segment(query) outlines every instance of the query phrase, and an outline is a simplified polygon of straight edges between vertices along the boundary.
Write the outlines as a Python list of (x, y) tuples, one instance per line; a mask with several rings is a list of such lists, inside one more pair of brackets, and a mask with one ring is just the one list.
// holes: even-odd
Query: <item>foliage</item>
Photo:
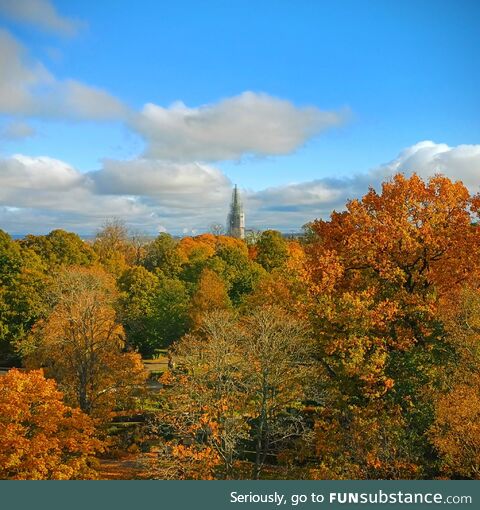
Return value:
[(57, 389), (55, 382), (44, 378), (41, 370), (28, 372), (22, 372), (14, 369), (0, 379), (0, 479), (90, 479), (96, 477), (91, 458), (103, 449), (102, 443), (95, 437), (95, 429), (93, 421), (78, 409), (68, 407), (62, 401), (62, 395)]
[(306, 376), (305, 363), (309, 350), (305, 329), (299, 323), (285, 317), (280, 309), (270, 307), (259, 310), (239, 321), (228, 312), (219, 310), (205, 315), (201, 332), (184, 337), (174, 348), (173, 357), (178, 369), (163, 375), (162, 380), (165, 387), (164, 406), (158, 417), (158, 428), (168, 427), (173, 437), (160, 466), (160, 473), (175, 472), (175, 477), (190, 478), (229, 478), (240, 475), (248, 450), (254, 449), (254, 461), (251, 476), (259, 479), (267, 461), (272, 459), (293, 438), (301, 435), (305, 423), (296, 409), (304, 393), (302, 382)]
[(174, 277), (178, 275), (181, 269), (181, 264), (182, 260), (180, 255), (177, 250), (177, 244), (173, 238), (168, 234), (164, 233), (160, 233), (158, 237), (147, 246), (143, 265), (152, 272), (159, 268), (167, 277)]
[(115, 275), (120, 274), (132, 261), (136, 259), (137, 251), (129, 242), (128, 230), (124, 222), (116, 218), (105, 222), (103, 226), (97, 233), (93, 247), (100, 261), (107, 270)]
[(480, 290), (475, 287), (466, 287), (453, 297), (454, 303), (445, 301), (440, 311), (445, 325), (447, 341), (452, 348), (450, 363), (445, 366), (445, 372), (442, 381), (442, 391), (434, 395), (435, 419), (428, 432), (431, 440), (440, 456), (440, 466), (442, 474), (454, 478), (480, 478), (480, 329)]
[(61, 230), (54, 230), (45, 236), (40, 236), (28, 235), (20, 242), (21, 246), (29, 248), (36, 253), (49, 267), (74, 265), (89, 266), (93, 264), (96, 259), (96, 255), (92, 248), (80, 239), (78, 235)]
[(305, 279), (309, 288), (310, 302), (307, 307), (317, 340), (317, 354), (322, 367), (325, 391), (331, 395), (329, 405), (340, 413), (340, 423), (352, 421), (351, 408), (357, 409), (361, 416), (368, 409), (376, 406), (401, 412), (399, 430), (408, 426), (410, 431), (410, 445), (416, 452), (406, 463), (414, 466), (416, 457), (423, 458), (425, 472), (434, 469), (432, 452), (426, 434), (434, 417), (432, 405), (435, 393), (441, 389), (442, 372), (451, 360), (451, 345), (446, 341), (439, 312), (439, 304), (446, 296), (455, 294), (470, 279), (475, 278), (475, 260), (479, 252), (480, 231), (471, 224), (471, 214), (477, 211), (478, 203), (461, 183), (454, 183), (443, 177), (437, 176), (424, 183), (416, 174), (409, 178), (398, 175), (384, 184), (380, 195), (372, 189), (363, 199), (350, 201), (345, 212), (332, 214), (331, 221), (314, 221), (310, 227), (315, 233), (312, 243), (306, 246), (307, 257)]
[(158, 349), (166, 347), (179, 338), (186, 332), (189, 321), (188, 313), (189, 299), (185, 286), (179, 279), (165, 277), (160, 271), (153, 274), (142, 267), (137, 266), (126, 270), (119, 280), (121, 318), (126, 331), (128, 343), (132, 346), (139, 349), (142, 354), (151, 356)]
[[(137, 412), (134, 450), (157, 441), (158, 457), (149, 476), (172, 478), (310, 478), (359, 479), (479, 478), (480, 358), (479, 226), (480, 196), (471, 196), (463, 184), (437, 175), (425, 181), (415, 174), (409, 177), (398, 174), (360, 199), (348, 201), (345, 211), (308, 223), (300, 240), (286, 239), (277, 231), (256, 232), (246, 241), (209, 233), (177, 240), (164, 233), (148, 244), (140, 234), (130, 234), (121, 220), (107, 221), (92, 247), (76, 236), (60, 230), (15, 241), (0, 230), (0, 352), (3, 363), (18, 363), (13, 350), (16, 346), (26, 366), (43, 368), (48, 376), (56, 379), (67, 403), (107, 422), (115, 411)], [(157, 369), (165, 370), (158, 395), (151, 380), (147, 397), (143, 364), (135, 349), (148, 357), (171, 345), (168, 357), (158, 360)], [(87, 477), (88, 460), (76, 475), (62, 467), (60, 471), (9, 472), (8, 477)], [(9, 465), (17, 460), (10, 444)], [(19, 391), (18, 401), (32, 402)], [(42, 398), (32, 389), (31, 399)], [(29, 467), (28, 453), (21, 463)]]
[(21, 345), (28, 367), (44, 367), (47, 375), (56, 379), (67, 400), (71, 405), (78, 406), (85, 412), (93, 416), (105, 418), (115, 408), (129, 406), (132, 396), (145, 379), (143, 365), (138, 354), (123, 351), (124, 345), (124, 334), (122, 326), (117, 322), (112, 302), (115, 293), (112, 280), (103, 272), (97, 269), (76, 268), (67, 270), (60, 274), (57, 283), (56, 303), (51, 314), (36, 324), (29, 339)]
[(17, 361), (14, 344), (24, 338), (36, 320), (43, 316), (48, 308), (46, 296), (49, 280), (45, 267), (36, 253), (27, 248), (23, 248), (0, 229), (0, 361), (7, 364)]
[(288, 249), (286, 240), (282, 236), (280, 232), (273, 230), (265, 230), (260, 236), (255, 246), (256, 252), (256, 261), (268, 271), (272, 271), (273, 269), (281, 267), (286, 261), (288, 257)]
[(191, 299), (190, 318), (194, 328), (200, 327), (203, 321), (203, 318), (206, 313), (215, 310), (227, 310), (232, 307), (224, 282), (218, 277), (216, 273), (207, 268), (202, 271), (196, 290)]

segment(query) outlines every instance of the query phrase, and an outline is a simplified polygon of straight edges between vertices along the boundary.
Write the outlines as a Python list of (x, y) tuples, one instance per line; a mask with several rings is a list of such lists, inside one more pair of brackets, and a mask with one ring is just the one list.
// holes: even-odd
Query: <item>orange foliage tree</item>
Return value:
[(288, 257), (285, 263), (282, 267), (275, 269), (271, 272), (265, 272), (257, 282), (252, 292), (244, 296), (242, 309), (246, 311), (265, 306), (274, 306), (281, 307), (290, 314), (303, 321), (308, 321), (308, 317), (306, 314), (306, 299), (307, 287), (305, 275), (305, 266), (306, 256), (303, 248), (297, 241), (292, 241), (287, 244), (288, 252)]
[[(424, 434), (433, 421), (432, 395), (425, 389), (439, 384), (439, 378), (449, 355), (438, 310), (441, 299), (457, 292), (468, 282), (476, 278), (478, 256), (480, 252), (480, 230), (472, 222), (472, 217), (478, 214), (479, 198), (471, 196), (463, 184), (441, 176), (434, 176), (426, 182), (416, 175), (409, 177), (397, 175), (383, 184), (381, 194), (372, 189), (361, 199), (348, 202), (345, 213), (333, 213), (329, 221), (317, 220), (310, 225), (313, 234), (306, 249), (305, 278), (309, 293), (308, 311), (316, 333), (318, 352), (328, 404), (337, 410), (336, 422), (349, 430), (351, 435), (359, 433), (359, 420), (371, 408), (381, 407), (379, 414), (390, 416), (390, 422), (398, 424), (397, 434), (410, 434), (408, 441), (417, 446), (417, 451), (408, 453), (402, 461), (412, 473), (418, 474), (416, 464), (419, 457), (427, 458), (429, 454)], [(363, 463), (363, 475), (368, 476), (368, 465)], [(324, 428), (332, 418), (324, 418)], [(401, 419), (397, 418), (400, 407)]]
[(58, 390), (54, 381), (45, 379), (41, 370), (28, 372), (23, 372), (13, 369), (0, 379), (0, 479), (89, 479), (97, 477), (91, 463), (95, 453), (102, 451), (103, 447), (101, 442), (95, 438), (95, 430), (93, 421), (78, 409), (67, 407), (62, 400), (62, 395)]
[(439, 396), (436, 400), (435, 407), (436, 414), (434, 423), (429, 431), (430, 439), (440, 455), (440, 466), (442, 474), (455, 478), (463, 478), (480, 479), (480, 399), (479, 395), (480, 383), (480, 376), (475, 374), (469, 384), (457, 384), (448, 392)]
[(217, 236), (209, 233), (191, 237), (183, 237), (178, 244), (178, 252), (183, 262), (191, 261), (194, 258), (206, 259), (213, 256), (217, 251), (223, 247), (232, 248), (239, 248), (247, 254), (248, 250), (246, 244), (241, 240), (227, 236), (219, 235)]

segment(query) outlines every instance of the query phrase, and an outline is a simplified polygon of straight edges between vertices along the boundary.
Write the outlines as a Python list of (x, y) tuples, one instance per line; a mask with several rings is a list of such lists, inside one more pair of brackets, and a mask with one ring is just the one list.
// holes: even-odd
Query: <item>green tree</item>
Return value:
[(29, 249), (21, 247), (19, 243), (12, 240), (9, 235), (0, 230), (0, 359), (3, 364), (13, 364), (19, 362), (18, 356), (15, 352), (15, 344), (23, 338), (38, 319), (43, 316), (48, 307), (46, 291), (50, 279), (45, 272), (45, 267), (36, 253)]
[(143, 355), (152, 355), (157, 349), (167, 346), (186, 332), (188, 321), (188, 302), (189, 298), (184, 284), (180, 280), (166, 277), (159, 271), (153, 274), (143, 267), (138, 266), (125, 270), (118, 282), (121, 293), (120, 306), (122, 322), (125, 328), (128, 343), (139, 350)]
[(164, 233), (160, 233), (153, 242), (147, 245), (144, 261), (144, 266), (152, 272), (159, 268), (166, 276), (171, 277), (177, 276), (180, 272), (181, 268), (181, 258), (177, 250), (177, 244), (170, 234)]
[[(262, 276), (266, 274), (265, 271), (261, 265), (249, 259), (247, 251), (235, 246), (223, 246), (218, 249), (216, 257), (223, 262), (223, 267), (220, 273), (228, 285), (230, 300), (235, 304), (239, 304), (244, 296), (251, 293)], [(210, 264), (210, 268), (215, 269)]]
[(7, 233), (0, 229), (0, 283), (3, 285), (7, 285), (11, 283), (21, 270), (23, 265), (23, 261), (20, 246), (12, 240), (12, 239)]
[(158, 272), (159, 281), (158, 290), (154, 300), (155, 314), (157, 320), (155, 328), (159, 339), (159, 343), (157, 347), (166, 347), (181, 337), (187, 332), (189, 325), (189, 318), (188, 314), (190, 298), (184, 283), (178, 279), (167, 277)]
[(72, 265), (89, 266), (93, 264), (97, 258), (94, 250), (76, 234), (57, 229), (44, 236), (27, 235), (21, 242), (22, 246), (29, 248), (39, 255), (49, 266), (57, 266), (61, 265), (66, 266)]
[(265, 230), (261, 235), (255, 246), (256, 250), (256, 261), (268, 271), (271, 271), (284, 265), (288, 257), (288, 244), (282, 236), (280, 232), (273, 230)]

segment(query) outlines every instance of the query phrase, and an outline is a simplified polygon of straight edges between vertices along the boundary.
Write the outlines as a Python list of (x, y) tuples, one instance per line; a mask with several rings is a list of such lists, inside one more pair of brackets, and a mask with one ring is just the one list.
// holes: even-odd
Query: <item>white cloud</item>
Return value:
[(443, 174), (455, 180), (460, 180), (476, 194), (480, 189), (480, 145), (459, 145), (455, 147), (450, 147), (446, 144), (438, 144), (432, 141), (422, 141), (402, 151), (393, 161), (379, 168), (379, 173), (389, 175), (399, 172), (408, 174), (415, 172), (423, 177), (428, 177), (438, 173)]
[(290, 153), (305, 143), (308, 139), (324, 130), (343, 123), (347, 117), (346, 112), (326, 112), (313, 107), (298, 107), (287, 101), (264, 94), (245, 92), (240, 95), (223, 100), (217, 103), (195, 108), (189, 108), (180, 102), (166, 108), (152, 104), (146, 104), (141, 113), (132, 118), (131, 125), (147, 141), (146, 157), (180, 161), (200, 160), (205, 161), (215, 161), (240, 158), (246, 154), (261, 155), (285, 154)]
[(89, 174), (96, 187), (97, 192), (102, 194), (133, 195), (147, 197), (153, 202), (170, 204), (174, 206), (195, 207), (195, 203), (199, 201), (207, 202), (211, 204), (227, 197), (231, 187), (230, 181), (217, 169), (207, 165), (196, 163), (179, 164), (156, 160), (138, 159), (127, 161), (110, 160), (108, 159), (103, 161), (102, 169)]
[(30, 59), (25, 50), (6, 30), (0, 30), (0, 114), (17, 115), (50, 118), (85, 119), (101, 120), (122, 119), (127, 115), (127, 109), (120, 101), (101, 89), (89, 86), (73, 80), (57, 80), (40, 62)]
[(68, 36), (72, 36), (77, 32), (80, 25), (78, 21), (60, 15), (50, 0), (0, 0), (0, 13), (16, 21), (32, 25), (46, 31)]
[(0, 196), (4, 201), (7, 194), (18, 190), (25, 191), (32, 191), (40, 189), (61, 190), (69, 189), (80, 184), (84, 178), (70, 166), (61, 161), (47, 157), (40, 157), (34, 158), (21, 155), (15, 155), (1, 160), (1, 181)]
[(6, 124), (0, 131), (0, 140), (5, 140), (9, 141), (14, 140), (19, 140), (32, 137), (36, 134), (36, 130), (31, 126), (27, 123), (22, 121), (13, 121)]
[(0, 29), (0, 114), (47, 119), (98, 120), (121, 120), (145, 140), (146, 146), (143, 158), (185, 163), (195, 161), (217, 161), (241, 158), (250, 155), (258, 156), (287, 154), (296, 150), (321, 131), (340, 125), (347, 120), (348, 111), (322, 111), (313, 106), (299, 107), (288, 101), (260, 93), (248, 92), (197, 108), (190, 108), (179, 102), (167, 108), (149, 103), (145, 105), (141, 112), (134, 112), (106, 91), (71, 79), (59, 80), (39, 61), (31, 58), (23, 46), (8, 32)]

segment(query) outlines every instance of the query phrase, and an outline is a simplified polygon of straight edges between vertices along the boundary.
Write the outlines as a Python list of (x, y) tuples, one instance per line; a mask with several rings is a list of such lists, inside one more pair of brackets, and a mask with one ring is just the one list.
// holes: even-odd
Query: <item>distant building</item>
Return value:
[(243, 210), (243, 206), (241, 202), (238, 190), (236, 184), (232, 194), (232, 199), (230, 207), (230, 211), (227, 218), (227, 232), (229, 236), (240, 239), (245, 239), (245, 216)]

